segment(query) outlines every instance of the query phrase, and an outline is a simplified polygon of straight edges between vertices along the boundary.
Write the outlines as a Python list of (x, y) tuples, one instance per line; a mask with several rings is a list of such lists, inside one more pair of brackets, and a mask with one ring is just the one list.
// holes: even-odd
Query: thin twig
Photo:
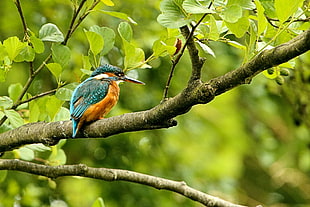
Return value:
[(80, 17), (78, 20), (78, 21), (73, 27), (71, 35), (73, 33), (82, 22), (89, 14), (94, 8), (94, 7), (100, 3), (100, 0), (96, 0), (98, 1), (95, 1), (92, 5), (88, 10), (89, 11), (87, 11), (82, 15)]
[(20, 105), (26, 103), (27, 103), (38, 98), (51, 94), (56, 92), (58, 90), (56, 89), (52, 89), (54, 90), (47, 91), (36, 95), (26, 100), (22, 101), (19, 102)]
[[(87, 0), (82, 0), (77, 10), (75, 11), (70, 24), (67, 34), (63, 43), (66, 46), (67, 42), (73, 33), (90, 12), (99, 2), (100, 4), (100, 0), (96, 0), (88, 10), (79, 18), (75, 26), (74, 23), (83, 6)], [(34, 70), (32, 61), (30, 64), (30, 75), (25, 85), (24, 86), (22, 91), (16, 101), (11, 108), (11, 109), (15, 109), (23, 102), (21, 101), (23, 97), (26, 93), (36, 76), (44, 67), (47, 62), (52, 58), (52, 54), (49, 54), (45, 60), (42, 63), (36, 70)], [(15, 0), (14, 2), (17, 8), (23, 24), (23, 27), (26, 38), (28, 34), (28, 30), (27, 25), (25, 20), (19, 0)], [(8, 116), (3, 116), (1, 120), (0, 121), (0, 126), (6, 121), (7, 117)]]
[[(175, 69), (176, 66), (180, 60), (180, 59), (183, 55), (186, 47), (190, 39), (193, 36), (194, 32), (199, 25), (206, 16), (209, 13), (207, 13), (203, 15), (197, 23), (197, 24), (193, 26), (191, 31), (187, 37), (185, 43), (179, 53), (173, 61), (172, 59), (172, 64), (171, 68), (167, 81), (164, 91), (163, 96), (163, 100), (161, 101), (165, 101), (168, 97), (168, 92)], [(188, 26), (183, 26), (186, 27)]]
[(64, 46), (65, 44), (66, 46), (67, 42), (74, 31), (72, 30), (73, 28), (74, 22), (75, 22), (77, 17), (83, 6), (87, 0), (82, 0), (82, 1), (79, 6), (78, 9), (74, 9), (73, 16), (71, 20), (70, 25), (65, 38), (63, 42)]
[(234, 204), (216, 197), (212, 196), (188, 186), (185, 182), (181, 181), (175, 181), (163, 178), (153, 176), (132, 171), (118, 169), (100, 168), (95, 168), (89, 167), (83, 164), (75, 165), (70, 165), (50, 166), (41, 164), (37, 164), (16, 159), (12, 160), (8, 159), (0, 159), (0, 170), (15, 170), (48, 177), (54, 179), (59, 177), (68, 176), (79, 176), (112, 182), (110, 181), (126, 181), (140, 184), (149, 186), (160, 190), (162, 189), (177, 193), (194, 201), (196, 201), (208, 207), (245, 207), (240, 205)]
[(24, 38), (27, 38), (28, 36), (28, 29), (25, 17), (24, 17), (22, 9), (20, 2), (20, 0), (15, 0), (14, 2), (18, 10), (18, 12), (20, 16), (22, 22), (24, 33)]

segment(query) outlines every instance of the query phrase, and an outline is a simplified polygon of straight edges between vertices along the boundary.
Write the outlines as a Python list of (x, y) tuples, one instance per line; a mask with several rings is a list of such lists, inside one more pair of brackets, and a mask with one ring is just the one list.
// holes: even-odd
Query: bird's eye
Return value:
[(121, 73), (117, 73), (115, 74), (119, 77), (123, 76), (123, 74)]

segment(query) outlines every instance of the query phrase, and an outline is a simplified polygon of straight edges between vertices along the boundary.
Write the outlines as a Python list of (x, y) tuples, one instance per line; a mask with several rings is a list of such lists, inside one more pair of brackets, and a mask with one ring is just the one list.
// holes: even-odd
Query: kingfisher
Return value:
[(120, 93), (119, 83), (124, 81), (139, 84), (145, 84), (140, 81), (126, 76), (121, 68), (108, 64), (104, 64), (93, 71), (90, 77), (77, 86), (73, 92), (70, 103), (70, 111), (72, 123), (73, 132), (72, 137), (74, 138), (85, 123), (91, 122), (96, 120), (101, 119), (108, 113), (117, 102), (119, 98), (119, 91)]

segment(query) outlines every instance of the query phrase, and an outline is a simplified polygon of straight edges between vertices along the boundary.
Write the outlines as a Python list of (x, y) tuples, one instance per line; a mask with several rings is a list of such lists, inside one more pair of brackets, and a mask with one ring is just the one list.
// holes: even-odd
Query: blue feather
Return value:
[(77, 127), (80, 119), (83, 115), (86, 110), (92, 105), (97, 103), (101, 101), (107, 94), (110, 82), (108, 79), (102, 80), (95, 79), (94, 77), (90, 77), (80, 84), (73, 92), (70, 103), (70, 112), (72, 121), (73, 133), (73, 137), (75, 137), (78, 130)]

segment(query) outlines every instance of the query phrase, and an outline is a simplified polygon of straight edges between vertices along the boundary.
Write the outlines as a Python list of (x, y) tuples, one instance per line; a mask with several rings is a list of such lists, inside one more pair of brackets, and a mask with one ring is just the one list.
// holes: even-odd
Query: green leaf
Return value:
[(192, 20), (187, 18), (187, 15), (185, 11), (183, 11), (182, 4), (183, 1), (177, 0), (163, 0), (160, 5), (160, 9), (162, 12), (163, 13), (158, 16), (157, 21), (163, 26), (169, 28), (178, 28), (190, 23)]
[(243, 17), (241, 18), (235, 23), (233, 23), (225, 22), (226, 25), (233, 34), (237, 36), (235, 37), (241, 38), (248, 30), (250, 23), (248, 18), (247, 17)]
[(27, 46), (27, 44), (22, 42), (15, 36), (13, 37), (9, 37), (8, 39), (4, 40), (3, 45), (5, 48), (7, 52), (9, 58), (13, 61), (18, 54)]
[(16, 128), (24, 124), (24, 120), (23, 119), (20, 115), (19, 113), (14, 110), (4, 110), (5, 115), (7, 116), (10, 123), (14, 128)]
[(208, 15), (209, 17), (209, 35), (208, 37), (209, 39), (217, 41), (219, 38), (220, 34), (218, 29), (217, 26), (215, 18), (214, 19), (213, 15)]
[(114, 3), (110, 0), (101, 0), (101, 3), (102, 1), (105, 5), (110, 6), (114, 6)]
[(34, 159), (35, 158), (34, 151), (30, 149), (27, 147), (22, 147), (13, 151), (16, 152), (19, 158), (23, 160), (30, 161)]
[(56, 79), (57, 80), (59, 80), (59, 78), (62, 72), (62, 68), (60, 64), (58, 63), (50, 63), (46, 64), (46, 66), (50, 71)]
[(94, 203), (93, 202), (92, 207), (105, 207), (105, 205), (103, 199), (100, 197), (98, 197)]
[[(205, 54), (209, 54), (213, 56), (215, 59), (216, 57), (214, 51), (208, 46), (205, 44), (199, 41), (197, 41), (197, 42), (199, 46)], [(203, 56), (205, 56), (204, 54)]]
[(13, 101), (10, 97), (6, 96), (0, 96), (0, 110), (8, 109), (12, 107), (13, 105)]
[(32, 150), (35, 151), (40, 152), (51, 151), (51, 147), (46, 146), (43, 144), (41, 143), (37, 143), (39, 144), (31, 144), (26, 146), (27, 148)]
[(243, 45), (235, 41), (227, 41), (228, 44), (234, 47), (239, 49), (246, 50), (246, 46)]
[(227, 6), (233, 5), (236, 4), (240, 5), (243, 9), (252, 10), (256, 8), (254, 2), (253, 4), (252, 0), (229, 0), (227, 4)]
[(94, 55), (95, 56), (100, 53), (103, 49), (104, 45), (104, 41), (103, 37), (95, 32), (89, 31), (84, 31), (85, 33), (90, 46), (90, 49), (91, 51)]
[(160, 39), (155, 41), (153, 44), (153, 48), (154, 56), (160, 56), (173, 55), (175, 53), (176, 49), (176, 47), (174, 45), (176, 38), (175, 38), (171, 37), (173, 38), (163, 39), (165, 40)]
[(258, 26), (257, 34), (258, 36), (262, 33), (264, 32), (267, 27), (267, 25), (268, 23), (264, 13), (265, 11), (264, 7), (261, 4), (259, 0), (255, 0), (256, 8), (257, 8)]
[[(38, 107), (39, 107), (39, 114), (36, 114), (37, 117), (38, 115), (38, 121), (50, 121), (49, 116), (48, 118), (48, 114), (47, 107), (46, 106), (48, 101), (50, 100), (49, 97), (50, 96), (45, 96), (41, 98), (34, 101), (36, 102)], [(30, 113), (31, 115), (31, 112)]]
[(262, 0), (264, 1), (260, 1), (261, 5), (264, 7), (265, 11), (265, 13), (268, 17), (273, 18), (277, 18), (277, 16), (274, 5), (274, 0)]
[(104, 46), (102, 51), (101, 52), (101, 56), (105, 55), (113, 48), (115, 40), (115, 33), (112, 29), (105, 27), (100, 27), (96, 25), (95, 25), (91, 27), (90, 27), (89, 31), (96, 32), (96, 33), (101, 35), (104, 41)]
[(44, 44), (42, 40), (34, 36), (31, 36), (30, 39), (31, 44), (32, 44), (35, 51), (35, 52), (39, 54), (44, 52)]
[(11, 99), (15, 102), (21, 93), (23, 89), (23, 87), (21, 83), (14, 83), (16, 84), (11, 84), (8, 89), (8, 93)]
[(30, 62), (34, 60), (35, 56), (35, 52), (33, 48), (31, 46), (27, 45), (26, 45), (15, 58), (14, 60), (17, 62), (24, 62), (22, 61)]
[(100, 10), (100, 12), (101, 12), (108, 15), (119, 18), (120, 19), (122, 19), (130, 22), (131, 23), (136, 25), (138, 23), (136, 22), (130, 17), (126, 14), (125, 13), (112, 11)]
[(53, 96), (49, 96), (49, 98), (47, 102), (46, 103), (46, 110), (51, 120), (53, 121), (56, 115), (59, 111), (60, 110), (62, 105), (65, 102), (61, 100), (59, 100), (54, 94)]
[(275, 0), (274, 4), (277, 16), (281, 23), (285, 22), (289, 17), (293, 15), (302, 4), (304, 0)]
[(54, 62), (58, 63), (64, 68), (69, 62), (71, 57), (71, 53), (70, 49), (66, 46), (61, 44), (53, 44), (51, 48), (52, 52), (52, 57), (54, 61)]
[(232, 5), (231, 5), (227, 7), (226, 8), (223, 12), (222, 15), (221, 15), (224, 21), (230, 23), (236, 23), (242, 16), (242, 7), (240, 5), (234, 4)]
[(133, 32), (131, 26), (126, 22), (121, 22), (118, 27), (118, 31), (122, 39), (127, 41), (130, 42), (132, 38), (133, 34)]
[(70, 112), (67, 108), (61, 107), (59, 111), (56, 115), (54, 119), (54, 121), (62, 121), (69, 120), (71, 116), (70, 117)]
[(9, 56), (8, 55), (7, 51), (6, 50), (5, 46), (3, 46), (3, 45), (0, 41), (0, 61), (3, 61), (5, 57)]
[(0, 183), (4, 181), (5, 180), (7, 176), (7, 172), (9, 171), (6, 170), (1, 170), (0, 173)]
[(59, 43), (64, 41), (64, 37), (62, 33), (56, 25), (51, 23), (47, 23), (42, 26), (39, 31), (39, 37), (42, 41), (59, 42)]
[(37, 101), (31, 101), (29, 104), (29, 122), (37, 122), (39, 120), (40, 114), (40, 109), (38, 104)]
[(144, 51), (140, 48), (135, 48), (132, 44), (128, 43), (129, 44), (125, 44), (125, 54), (124, 65), (125, 69), (139, 66), (139, 65), (143, 64), (144, 60), (145, 60), (145, 56)]
[(72, 94), (74, 90), (78, 85), (78, 83), (71, 83), (69, 84), (64, 86), (58, 89), (55, 95), (56, 95), (57, 98), (63, 101), (70, 101)]
[(185, 0), (182, 5), (182, 6), (187, 13), (197, 14), (206, 13), (214, 13), (216, 12), (210, 9), (208, 9), (208, 7), (204, 5), (202, 5), (199, 1), (195, 0)]
[(64, 151), (56, 146), (52, 146), (52, 148), (51, 146), (52, 152), (49, 158), (47, 159), (51, 162), (49, 164), (53, 166), (62, 165), (66, 163), (66, 156)]

